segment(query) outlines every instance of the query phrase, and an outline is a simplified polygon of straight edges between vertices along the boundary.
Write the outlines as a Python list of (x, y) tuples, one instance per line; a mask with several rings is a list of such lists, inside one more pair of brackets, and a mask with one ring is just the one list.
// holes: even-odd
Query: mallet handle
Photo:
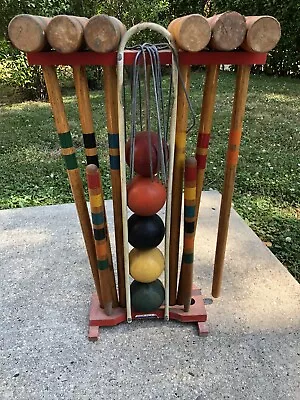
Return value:
[(240, 142), (241, 140), (243, 120), (245, 112), (250, 71), (251, 66), (244, 65), (242, 66), (238, 66), (237, 72), (235, 92), (233, 106), (231, 124), (226, 160), (224, 183), (221, 203), (217, 241), (215, 257), (213, 281), (212, 286), (212, 293), (213, 297), (220, 297), (223, 272), (225, 252), (228, 233), (229, 222), (232, 198), (233, 194), (235, 177), (238, 160)]
[[(172, 187), (171, 218), (170, 241), (170, 263), (170, 305), (176, 305), (178, 272), (179, 255), (180, 229), (181, 211), (184, 168), (186, 143), (186, 134), (188, 118), (188, 104), (184, 90), (183, 85), (178, 85), (178, 91), (177, 110), (176, 129), (175, 144), (174, 165)], [(180, 65), (179, 67), (185, 89), (188, 93), (190, 85), (190, 66), (186, 65)]]
[(208, 150), (213, 118), (219, 72), (219, 65), (210, 65), (206, 67), (206, 74), (204, 87), (200, 121), (196, 151), (197, 169), (197, 183), (196, 206), (196, 220), (198, 220), (199, 210), (204, 181)]
[(69, 180), (77, 211), (91, 268), (94, 279), (96, 289), (100, 303), (102, 305), (102, 300), (99, 276), (98, 274), (96, 254), (92, 229), (86, 202), (81, 178), (72, 141), (71, 135), (69, 131), (69, 126), (57, 77), (55, 67), (51, 66), (42, 66), (43, 73), (48, 93), (50, 103), (54, 117), (56, 128), (60, 141), (62, 147), (61, 151), (65, 161)]
[(120, 162), (119, 143), (118, 113), (117, 96), (117, 81), (116, 68), (113, 66), (103, 66), (104, 80), (105, 103), (106, 109), (106, 116), (108, 135), (111, 179), (115, 230), (115, 236), (117, 260), (118, 279), (119, 301), (121, 307), (126, 307), (125, 281), (124, 263), (123, 240), (123, 227), (122, 223), (121, 198)]

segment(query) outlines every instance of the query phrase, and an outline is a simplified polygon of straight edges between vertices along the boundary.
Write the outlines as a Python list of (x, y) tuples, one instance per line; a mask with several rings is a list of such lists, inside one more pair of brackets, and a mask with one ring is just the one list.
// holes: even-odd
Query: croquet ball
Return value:
[[(138, 174), (147, 177), (151, 177), (151, 169), (150, 165), (152, 160), (152, 171), (154, 176), (158, 172), (160, 163), (159, 164), (160, 156), (160, 146), (159, 137), (157, 133), (153, 132), (140, 132), (136, 134), (134, 142), (134, 171)], [(129, 167), (130, 165), (130, 155), (131, 139), (129, 139), (126, 144), (126, 161)], [(162, 144), (167, 162), (168, 155), (168, 151), (166, 143), (162, 138)]]
[(140, 250), (135, 248), (130, 251), (129, 257), (129, 263), (130, 273), (133, 278), (139, 282), (148, 283), (155, 281), (161, 274), (164, 268), (164, 259), (163, 255), (159, 249), (155, 248), (147, 250)]
[(156, 214), (163, 206), (166, 200), (166, 190), (163, 184), (156, 178), (153, 179), (136, 175), (129, 183), (127, 187), (127, 195), (128, 207), (135, 213), (141, 216), (148, 216)]
[(153, 282), (149, 283), (142, 283), (137, 281), (133, 281), (130, 288), (131, 296), (131, 301), (132, 307), (135, 311), (140, 312), (147, 313), (152, 312), (158, 309), (162, 304), (164, 300), (165, 294), (164, 288), (161, 282), (158, 279)]
[(132, 214), (128, 221), (128, 239), (130, 244), (134, 247), (140, 249), (144, 249), (157, 247), (163, 239), (165, 232), (164, 224), (159, 215), (143, 216)]

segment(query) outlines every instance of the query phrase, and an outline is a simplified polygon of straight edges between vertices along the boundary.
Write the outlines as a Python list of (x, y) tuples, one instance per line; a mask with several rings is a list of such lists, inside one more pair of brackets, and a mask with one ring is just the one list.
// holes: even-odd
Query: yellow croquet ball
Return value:
[(148, 250), (140, 250), (135, 248), (131, 250), (129, 255), (130, 269), (130, 273), (133, 278), (138, 281), (144, 283), (149, 283), (155, 281), (161, 274), (164, 268), (164, 259), (163, 255), (159, 249), (155, 248)]

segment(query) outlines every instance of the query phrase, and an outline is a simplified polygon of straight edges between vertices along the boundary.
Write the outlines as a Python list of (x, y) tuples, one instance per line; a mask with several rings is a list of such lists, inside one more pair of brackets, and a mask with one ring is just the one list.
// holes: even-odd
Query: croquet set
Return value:
[[(150, 22), (141, 23), (128, 29), (116, 18), (102, 14), (89, 18), (61, 15), (51, 18), (28, 15), (19, 15), (13, 18), (8, 27), (9, 38), (15, 47), (27, 53), (29, 65), (41, 65), (65, 164), (79, 219), (96, 290), (92, 295), (89, 318), (89, 339), (97, 341), (100, 327), (111, 326), (141, 318), (154, 318), (192, 323), (197, 323), (200, 335), (209, 333), (206, 324), (207, 316), (201, 292), (193, 283), (194, 243), (211, 133), (220, 64), (236, 65), (236, 81), (227, 151), (212, 284), (212, 297), (220, 296), (231, 205), (244, 117), (251, 65), (265, 63), (268, 52), (276, 46), (281, 34), (279, 21), (270, 16), (243, 16), (236, 12), (226, 12), (209, 18), (194, 14), (177, 18), (169, 24), (168, 29)], [(106, 118), (116, 246), (116, 269), (113, 260), (107, 222), (98, 155), (103, 156), (96, 143), (86, 70), (87, 65), (102, 65), (103, 72)], [(68, 65), (72, 67), (86, 158), (86, 176), (91, 214), (90, 218), (56, 69), (57, 65)], [(204, 65), (206, 69), (197, 144), (192, 156), (187, 155), (187, 137), (193, 126), (189, 126), (189, 113), (195, 125), (195, 115), (189, 98), (191, 69), (192, 65)], [(159, 44), (136, 44), (137, 33), (145, 30), (155, 31), (161, 38)], [(182, 208), (184, 223), (181, 224)]]

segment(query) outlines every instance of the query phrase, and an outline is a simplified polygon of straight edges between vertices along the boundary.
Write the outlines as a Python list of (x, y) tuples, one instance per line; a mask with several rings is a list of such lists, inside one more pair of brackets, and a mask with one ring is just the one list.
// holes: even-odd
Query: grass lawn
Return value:
[[(249, 93), (234, 196), (234, 207), (250, 226), (300, 282), (300, 173), (300, 81), (286, 78), (278, 78), (262, 76), (251, 76)], [(72, 201), (66, 174), (60, 154), (52, 116), (49, 105), (41, 102), (22, 102), (0, 106), (0, 166), (1, 170), (0, 185), (0, 209), (9, 208), (63, 203)], [(205, 189), (213, 188), (222, 191), (223, 172), (234, 86), (234, 74), (230, 72), (222, 72), (220, 77), (214, 123), (205, 184)], [(107, 143), (102, 92), (96, 91), (91, 94), (105, 192), (107, 199), (111, 196), (109, 176)], [(76, 103), (73, 90), (68, 89), (65, 93), (64, 98), (75, 146), (83, 169), (85, 163)], [(192, 75), (191, 96), (195, 111), (199, 114), (202, 93), (203, 73), (198, 71)], [(198, 122), (188, 138), (188, 151), (190, 155), (195, 148)]]

